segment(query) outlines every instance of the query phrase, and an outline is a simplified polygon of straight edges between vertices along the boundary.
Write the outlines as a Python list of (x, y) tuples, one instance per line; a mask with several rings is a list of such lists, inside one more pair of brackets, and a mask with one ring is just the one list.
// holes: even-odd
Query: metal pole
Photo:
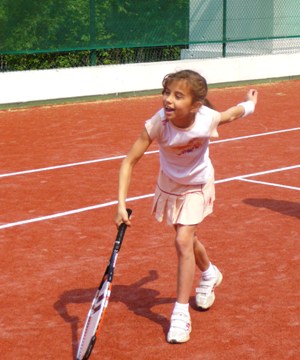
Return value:
[(227, 32), (227, 0), (223, 0), (223, 35), (222, 52), (222, 56), (225, 57), (226, 57), (226, 50)]
[[(90, 41), (91, 45), (95, 45), (96, 37), (96, 27), (95, 0), (91, 0), (89, 1), (90, 9)], [(92, 49), (90, 50), (89, 61), (91, 66), (97, 65), (96, 64), (96, 58), (97, 60), (96, 53), (96, 49)]]

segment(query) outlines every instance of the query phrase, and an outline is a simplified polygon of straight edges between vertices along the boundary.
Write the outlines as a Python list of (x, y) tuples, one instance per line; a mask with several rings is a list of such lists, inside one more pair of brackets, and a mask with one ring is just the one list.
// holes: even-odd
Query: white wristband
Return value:
[(249, 100), (238, 104), (238, 106), (242, 106), (244, 109), (244, 115), (243, 113), (242, 117), (245, 117), (253, 113), (255, 109), (255, 105), (253, 101)]

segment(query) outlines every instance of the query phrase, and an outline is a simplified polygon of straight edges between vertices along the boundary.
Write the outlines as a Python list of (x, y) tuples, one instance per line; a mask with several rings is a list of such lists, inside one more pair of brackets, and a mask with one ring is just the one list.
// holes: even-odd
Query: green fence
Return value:
[[(0, 0), (0, 52), (2, 63), (17, 55), (35, 56), (41, 53), (40, 59), (53, 53), (60, 56), (64, 53), (81, 52), (85, 62), (104, 63), (103, 56), (109, 53), (122, 62), (154, 61), (194, 57), (229, 56), (241, 53), (237, 48), (248, 44), (246, 53), (267, 53), (274, 50), (274, 43), (278, 52), (280, 47), (299, 52), (300, 24), (300, 0), (294, 0), (144, 0)], [(255, 52), (251, 51), (255, 42)], [(261, 46), (261, 51), (256, 50)]]

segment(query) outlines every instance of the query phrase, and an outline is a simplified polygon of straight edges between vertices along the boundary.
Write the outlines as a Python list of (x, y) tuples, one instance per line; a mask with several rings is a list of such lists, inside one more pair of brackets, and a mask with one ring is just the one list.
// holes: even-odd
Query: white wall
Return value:
[(241, 57), (197, 60), (185, 60), (166, 62), (122, 65), (107, 65), (91, 67), (50, 70), (44, 70), (0, 73), (0, 104), (5, 104), (45, 100), (61, 99), (65, 98), (112, 94), (119, 94), (125, 92), (133, 92), (160, 89), (162, 80), (167, 73), (187, 68), (200, 72), (207, 80), (209, 84), (250, 80), (287, 77), (300, 75), (300, 52), (295, 54), (273, 55), (250, 57)]

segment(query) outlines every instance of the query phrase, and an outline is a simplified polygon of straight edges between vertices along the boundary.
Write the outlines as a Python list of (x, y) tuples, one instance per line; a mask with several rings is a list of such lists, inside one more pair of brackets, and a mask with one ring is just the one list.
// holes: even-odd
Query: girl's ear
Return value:
[(198, 112), (199, 108), (200, 109), (203, 104), (201, 101), (197, 101), (193, 104), (191, 112), (195, 113)]

